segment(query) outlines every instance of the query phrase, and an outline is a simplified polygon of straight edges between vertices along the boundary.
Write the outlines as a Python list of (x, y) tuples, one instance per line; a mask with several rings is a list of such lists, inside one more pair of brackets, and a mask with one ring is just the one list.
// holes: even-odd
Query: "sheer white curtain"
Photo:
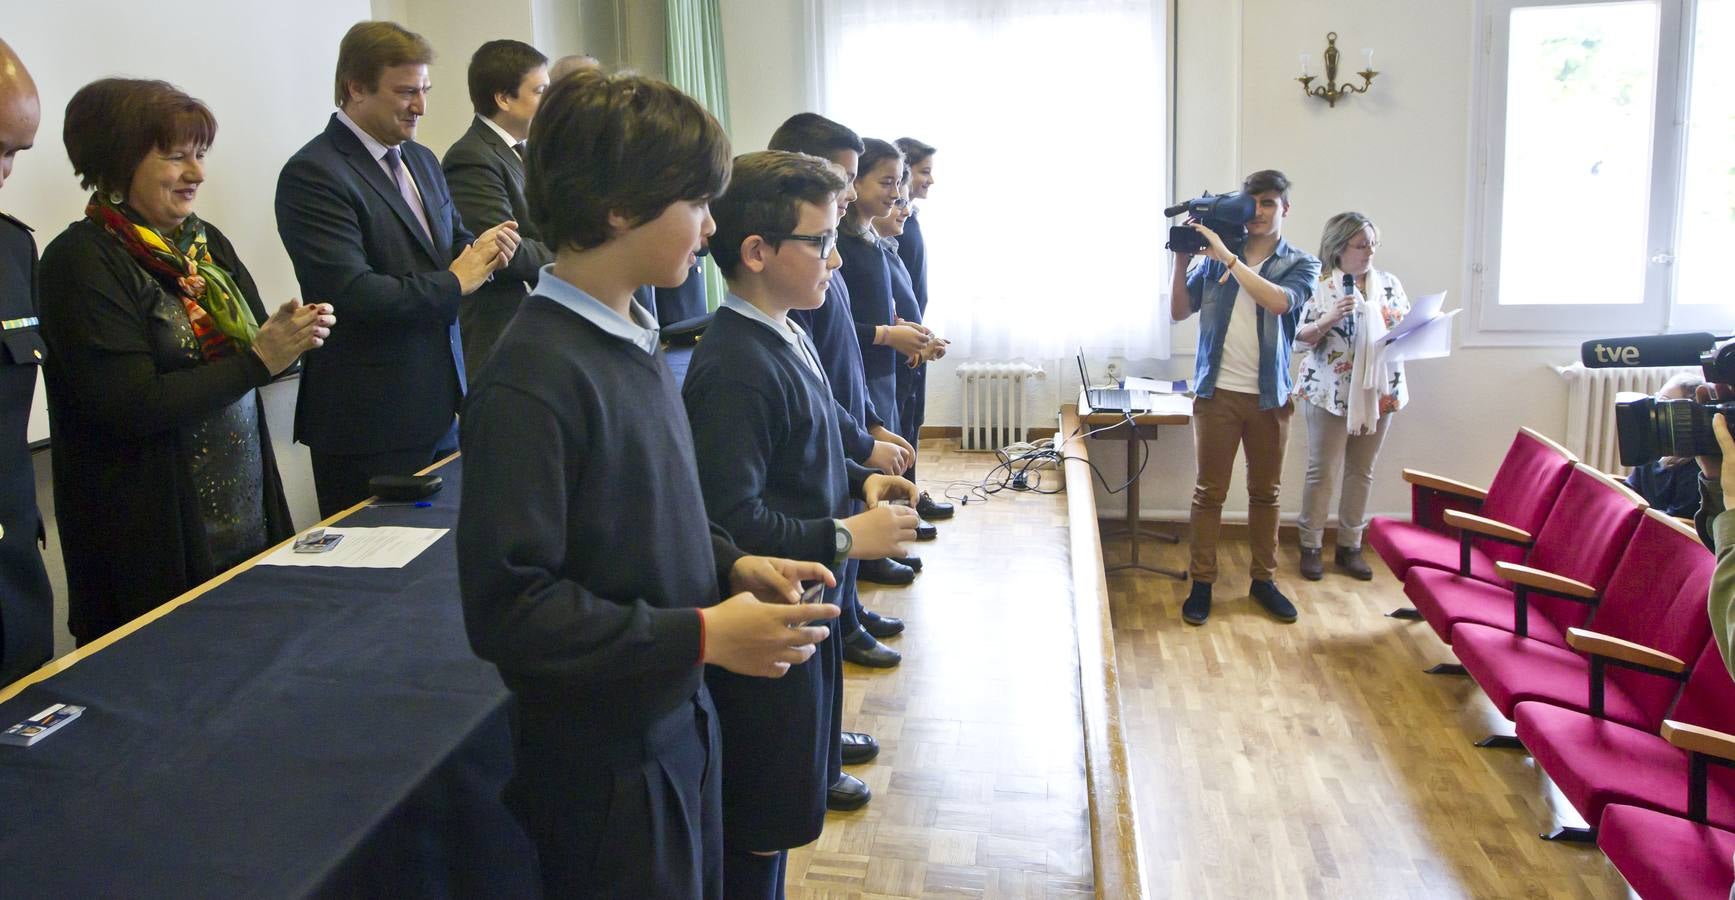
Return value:
[(932, 196), (919, 207), (929, 252), (930, 322), (963, 358), (1057, 359), (1084, 347), (1089, 354), (1161, 359), (1169, 356), (1167, 221), (1161, 216), (1166, 178), (1163, 0), (809, 0), (812, 91), (820, 111), (866, 136), (890, 140), (910, 135), (938, 147)]

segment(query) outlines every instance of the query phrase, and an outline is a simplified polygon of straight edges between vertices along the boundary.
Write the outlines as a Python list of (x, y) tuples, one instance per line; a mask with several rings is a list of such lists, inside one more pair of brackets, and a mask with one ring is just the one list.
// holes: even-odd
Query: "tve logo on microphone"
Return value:
[(1634, 346), (1608, 346), (1601, 344), (1597, 344), (1592, 347), (1596, 361), (1600, 363), (1620, 365), (1637, 365), (1640, 358), (1640, 349)]

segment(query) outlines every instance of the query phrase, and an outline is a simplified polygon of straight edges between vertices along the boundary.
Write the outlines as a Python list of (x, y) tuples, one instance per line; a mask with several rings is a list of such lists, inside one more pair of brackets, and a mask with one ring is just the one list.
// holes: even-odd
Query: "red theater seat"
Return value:
[(1678, 900), (1727, 900), (1735, 873), (1735, 833), (1652, 810), (1618, 804), (1607, 806), (1601, 818), (1596, 842), (1639, 897)]
[(1495, 561), (1521, 562), (1526, 548), (1487, 537), (1469, 537), (1469, 567), (1466, 573), (1461, 565), (1464, 550), (1458, 530), (1444, 523), (1444, 514), (1451, 509), (1468, 512), (1532, 535), (1540, 528), (1577, 459), (1571, 452), (1527, 427), (1517, 434), (1487, 491), (1448, 478), (1406, 469), (1403, 476), (1412, 486), (1412, 516), (1409, 521), (1388, 517), (1374, 517), (1369, 524), (1368, 543), (1401, 581), (1411, 569), (1418, 566), (1459, 572), (1490, 583), (1501, 583), (1492, 568)]
[[(1591, 712), (1589, 689), (1592, 661), (1580, 649), (1609, 645), (1607, 639), (1640, 644), (1680, 659), (1695, 659), (1710, 637), (1705, 605), (1716, 558), (1702, 546), (1692, 528), (1655, 509), (1646, 510), (1597, 604), (1591, 634), (1567, 636), (1571, 649), (1542, 640), (1518, 637), (1509, 630), (1465, 622), (1452, 629), (1452, 646), (1462, 665), (1509, 720), (1518, 703), (1531, 700)], [(1604, 668), (1602, 717), (1648, 731), (1655, 731), (1680, 687), (1680, 681), (1618, 665)]]
[[(1519, 739), (1585, 820), (1596, 823), (1607, 806), (1617, 803), (1647, 808), (1674, 815), (1689, 816), (1689, 754), (1655, 732), (1623, 725), (1584, 712), (1527, 700), (1516, 705), (1514, 717)], [(1735, 690), (1715, 642), (1709, 642), (1701, 652), (1676, 705), (1665, 722), (1665, 730), (1674, 722), (1726, 732), (1735, 731)], [(1735, 829), (1735, 769), (1710, 766), (1704, 798), (1706, 820), (1714, 826)]]
[(1576, 463), (1540, 531), (1524, 565), (1497, 561), (1496, 571), (1513, 586), (1507, 588), (1443, 570), (1422, 567), (1412, 568), (1405, 578), (1405, 593), (1441, 639), (1451, 644), (1453, 628), (1460, 623), (1473, 622), (1565, 647), (1565, 628), (1582, 625), (1592, 608), (1585, 602), (1594, 599), (1607, 582), (1647, 504), (1623, 484), (1586, 465)]

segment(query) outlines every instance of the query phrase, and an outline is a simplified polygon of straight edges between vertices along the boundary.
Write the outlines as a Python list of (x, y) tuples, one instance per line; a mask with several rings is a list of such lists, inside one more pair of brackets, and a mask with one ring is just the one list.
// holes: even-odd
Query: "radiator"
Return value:
[(1670, 378), (1679, 373), (1699, 373), (1698, 367), (1659, 367), (1588, 369), (1578, 363), (1556, 369), (1568, 383), (1568, 408), (1565, 446), (1577, 454), (1587, 464), (1602, 471), (1614, 474), (1624, 474), (1624, 468), (1620, 466), (1615, 425), (1615, 400), (1618, 393), (1630, 392), (1653, 394)]
[(1023, 363), (1009, 362), (971, 362), (959, 365), (955, 371), (962, 382), (961, 415), (961, 449), (984, 451), (997, 450), (1012, 444), (1029, 440), (1026, 413), (1027, 384), (1033, 379), (1043, 379), (1047, 375), (1042, 368)]

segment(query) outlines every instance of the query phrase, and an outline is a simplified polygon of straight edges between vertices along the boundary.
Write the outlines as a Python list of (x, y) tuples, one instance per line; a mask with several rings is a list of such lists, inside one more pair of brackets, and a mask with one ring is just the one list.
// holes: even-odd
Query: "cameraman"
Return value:
[[(1701, 506), (1701, 488), (1693, 457), (1664, 456), (1659, 459), (1634, 467), (1626, 479), (1627, 486), (1644, 498), (1653, 508), (1673, 517), (1695, 518)], [(1654, 396), (1659, 400), (1692, 400), (1704, 380), (1698, 373), (1682, 373), (1669, 379)], [(1713, 468), (1710, 476), (1714, 481), (1716, 476)], [(1716, 460), (1707, 458), (1714, 467)]]
[[(1717, 554), (1717, 564), (1709, 591), (1709, 606), (1713, 636), (1731, 673), (1735, 676), (1735, 510), (1724, 509), (1726, 499), (1735, 494), (1735, 462), (1722, 464), (1716, 459), (1701, 456), (1703, 501), (1697, 522), (1701, 536)], [(1712, 422), (1724, 461), (1735, 457), (1735, 438), (1731, 437), (1729, 421), (1725, 415), (1719, 413)], [(1702, 387), (1699, 393), (1700, 400), (1707, 399), (1707, 391)]]
[[(1735, 542), (1735, 523), (1723, 516), (1728, 495), (1735, 491), (1735, 465), (1724, 469), (1722, 461), (1735, 453), (1735, 448), (1730, 445), (1727, 419), (1720, 414), (1713, 418), (1713, 427), (1722, 451), (1722, 457), (1701, 456), (1697, 458), (1701, 473), (1699, 478), (1700, 506), (1693, 519), (1702, 542), (1714, 552), (1725, 551)], [(1718, 403), (1735, 399), (1735, 389), (1727, 385), (1709, 383), (1699, 385), (1695, 391), (1695, 400), (1702, 404)], [(1714, 529), (1718, 518), (1725, 519), (1720, 541)]]
[(1278, 170), (1263, 170), (1247, 176), (1242, 189), (1257, 201), (1243, 250), (1237, 256), (1209, 227), (1191, 223), (1207, 242), (1206, 259), (1188, 271), (1193, 255), (1177, 251), (1171, 290), (1171, 312), (1176, 322), (1200, 312), (1193, 412), (1197, 473), (1191, 508), (1191, 589), (1181, 611), (1187, 624), (1202, 625), (1210, 614), (1213, 584), (1218, 575), (1216, 550), (1221, 514), (1239, 449), (1245, 448), (1247, 459), (1248, 518), (1253, 599), (1281, 622), (1294, 622), (1297, 610), (1275, 585), (1280, 479), (1291, 414), (1290, 352), (1300, 311), (1320, 273), (1320, 261), (1282, 239), (1282, 224), (1289, 211), (1289, 180)]

